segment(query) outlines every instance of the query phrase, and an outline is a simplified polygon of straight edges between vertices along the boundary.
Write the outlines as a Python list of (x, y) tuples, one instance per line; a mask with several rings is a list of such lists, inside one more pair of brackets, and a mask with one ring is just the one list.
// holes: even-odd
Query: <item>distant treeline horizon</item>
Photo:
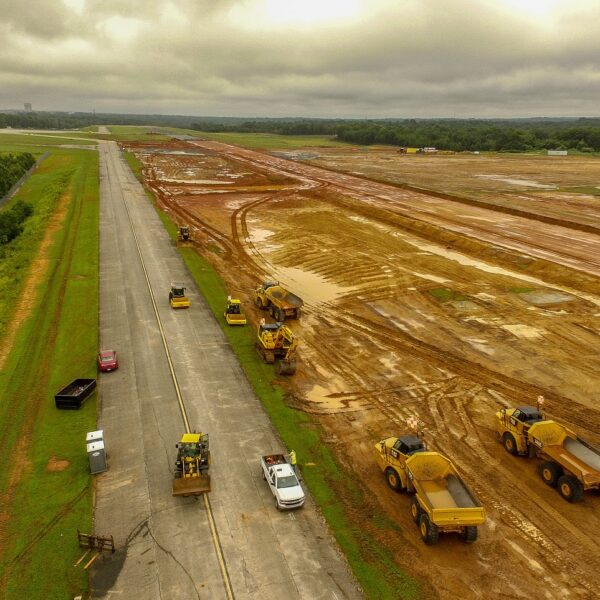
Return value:
[(519, 152), (550, 149), (600, 152), (600, 118), (544, 118), (492, 119), (363, 119), (283, 118), (202, 117), (174, 115), (152, 115), (32, 112), (0, 113), (0, 127), (9, 127), (31, 129), (72, 129), (95, 125), (143, 125), (157, 127), (176, 127), (214, 133), (234, 132), (243, 133), (266, 133), (292, 136), (311, 135), (330, 136), (338, 140), (359, 145), (383, 144), (404, 147), (434, 147), (441, 150)]

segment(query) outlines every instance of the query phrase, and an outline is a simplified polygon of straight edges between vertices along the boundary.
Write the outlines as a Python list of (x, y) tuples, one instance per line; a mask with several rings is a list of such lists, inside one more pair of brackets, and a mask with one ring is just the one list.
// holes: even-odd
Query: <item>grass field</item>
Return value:
[[(52, 152), (18, 194), (34, 204), (34, 215), (27, 221), (24, 233), (4, 249), (0, 265), (0, 282), (4, 293), (0, 302), (0, 316), (4, 325), (2, 342), (6, 342), (7, 324), (15, 318), (21, 322), (0, 375), (0, 461), (0, 597), (10, 600), (20, 598), (63, 599), (86, 593), (88, 586), (87, 572), (72, 566), (81, 553), (76, 540), (77, 527), (89, 532), (92, 520), (92, 488), (85, 451), (85, 432), (96, 427), (96, 402), (91, 398), (80, 411), (57, 411), (52, 398), (58, 389), (76, 377), (95, 377), (98, 320), (98, 158), (95, 152), (60, 149)], [(34, 293), (25, 287), (32, 273), (37, 273)], [(23, 307), (25, 297), (31, 297), (31, 306), (24, 313), (17, 309)]]
[(254, 149), (263, 149), (267, 150), (276, 149), (299, 149), (309, 147), (347, 147), (348, 143), (335, 141), (332, 136), (291, 136), (263, 133), (238, 133), (234, 132), (218, 133), (205, 132), (189, 129), (165, 127), (162, 131), (193, 136), (200, 138), (218, 141)]
[[(322, 442), (319, 424), (305, 413), (289, 407), (286, 401), (284, 388), (275, 381), (274, 367), (261, 361), (254, 347), (255, 337), (254, 327), (229, 327), (224, 321), (223, 312), (228, 292), (223, 281), (210, 263), (191, 248), (179, 249), (198, 287), (221, 326), (256, 394), (260, 399), (286, 447), (295, 449), (303, 477), (346, 557), (356, 578), (369, 598), (380, 600), (403, 598), (409, 600), (422, 597), (417, 584), (395, 565), (393, 558), (377, 541), (377, 535), (394, 535), (398, 528), (382, 514), (373, 511), (370, 523), (355, 523), (341, 498), (351, 499), (351, 505), (359, 506), (367, 501), (350, 474), (339, 466), (326, 445)], [(177, 229), (166, 214), (158, 210), (159, 215), (171, 237), (176, 240)], [(140, 168), (134, 156), (130, 155), (127, 159), (139, 179)]]
[(0, 146), (55, 146), (67, 144), (70, 145), (90, 145), (94, 143), (91, 139), (91, 135), (76, 132), (70, 133), (56, 133), (48, 132), (48, 135), (44, 135), (19, 133), (0, 133)]

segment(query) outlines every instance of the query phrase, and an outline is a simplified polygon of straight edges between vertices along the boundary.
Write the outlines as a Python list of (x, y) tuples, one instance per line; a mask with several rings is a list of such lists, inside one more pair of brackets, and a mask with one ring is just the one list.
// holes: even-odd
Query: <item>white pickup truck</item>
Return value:
[(305, 499), (305, 494), (292, 467), (283, 454), (272, 454), (261, 457), (260, 461), (264, 479), (266, 480), (275, 499), (276, 508), (280, 510), (298, 508), (304, 505)]

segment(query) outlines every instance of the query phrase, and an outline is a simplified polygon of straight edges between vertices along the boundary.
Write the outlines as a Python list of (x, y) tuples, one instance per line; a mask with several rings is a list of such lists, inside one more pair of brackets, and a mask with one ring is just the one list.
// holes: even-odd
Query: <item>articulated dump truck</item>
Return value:
[(548, 486), (556, 488), (564, 499), (570, 502), (581, 501), (585, 490), (600, 490), (600, 449), (594, 447), (578, 437), (573, 431), (552, 420), (544, 420), (543, 415), (533, 407), (524, 406), (516, 408), (504, 409), (496, 414), (498, 432), (507, 451), (511, 454), (525, 456), (536, 456), (542, 460), (540, 467), (541, 478)]
[(411, 503), (411, 512), (413, 519), (418, 526), (424, 543), (428, 545), (437, 544), (440, 533), (458, 532), (466, 543), (473, 543), (477, 538), (477, 527), (485, 522), (486, 517), (485, 510), (461, 478), (452, 462), (444, 456), (436, 452), (427, 452), (420, 437), (412, 435), (406, 435), (399, 438), (389, 438), (381, 441), (375, 447), (378, 464), (385, 473), (388, 483), (394, 490), (414, 493)]
[(303, 302), (301, 298), (279, 285), (278, 281), (266, 281), (254, 291), (254, 301), (257, 307), (262, 310), (268, 310), (272, 317), (278, 322), (283, 322), (287, 318), (292, 318), (299, 319)]

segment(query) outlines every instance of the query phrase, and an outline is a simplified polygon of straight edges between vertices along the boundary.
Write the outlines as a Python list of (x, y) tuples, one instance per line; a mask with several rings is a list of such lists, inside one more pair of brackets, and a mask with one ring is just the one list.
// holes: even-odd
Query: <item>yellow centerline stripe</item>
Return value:
[[(167, 358), (169, 367), (186, 433), (191, 432), (187, 415), (171, 356), (153, 292), (135, 229), (127, 203), (123, 194), (122, 195), (123, 201), (131, 228), (150, 296), (153, 308), (158, 325), (162, 342)], [(210, 530), (228, 600), (234, 600), (234, 595), (228, 571), (225, 562), (215, 522), (211, 505), (207, 493), (203, 494), (204, 504), (207, 514)], [(110, 173), (107, 168), (107, 173), (110, 180)]]

